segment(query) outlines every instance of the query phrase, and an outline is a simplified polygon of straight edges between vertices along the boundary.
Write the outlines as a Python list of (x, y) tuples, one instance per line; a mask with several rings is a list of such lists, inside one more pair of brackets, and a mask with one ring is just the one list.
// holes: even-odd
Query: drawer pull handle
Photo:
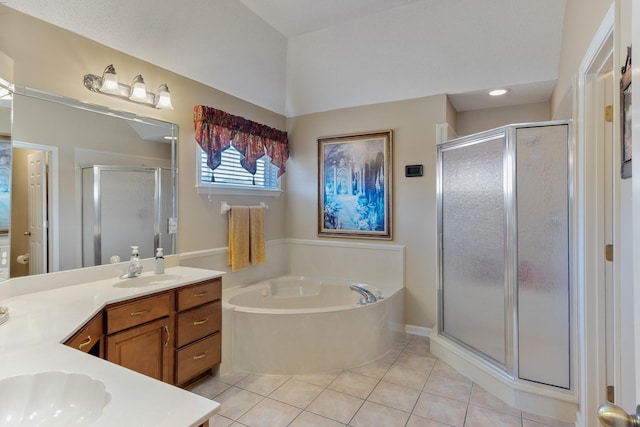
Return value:
[(165, 332), (167, 336), (167, 338), (165, 342), (165, 347), (169, 347), (168, 346), (170, 339), (170, 334), (169, 329), (167, 325), (165, 325), (164, 328)]
[(206, 291), (202, 292), (200, 292), (193, 295), (195, 297), (202, 297), (206, 296), (208, 292)]
[(89, 335), (86, 340), (78, 345), (78, 349), (82, 350), (85, 347), (90, 344), (91, 344), (92, 340), (91, 336)]
[(131, 317), (142, 315), (151, 312), (152, 308), (150, 307), (151, 308), (147, 308), (147, 309), (135, 312), (131, 312), (130, 315)]
[(203, 358), (206, 357), (207, 352), (205, 352), (198, 355), (194, 356), (193, 355), (193, 360), (198, 360)]
[(204, 324), (208, 321), (208, 318), (204, 318), (204, 319), (196, 321), (193, 322), (193, 326), (196, 326)]

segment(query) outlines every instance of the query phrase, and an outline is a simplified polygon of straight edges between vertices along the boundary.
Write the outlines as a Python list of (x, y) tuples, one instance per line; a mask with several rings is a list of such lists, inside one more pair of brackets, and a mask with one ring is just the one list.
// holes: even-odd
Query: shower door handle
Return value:
[(600, 406), (598, 410), (598, 417), (602, 425), (606, 427), (640, 427), (640, 404), (636, 408), (636, 414), (631, 415), (627, 414), (625, 410), (618, 406), (611, 403), (605, 403)]

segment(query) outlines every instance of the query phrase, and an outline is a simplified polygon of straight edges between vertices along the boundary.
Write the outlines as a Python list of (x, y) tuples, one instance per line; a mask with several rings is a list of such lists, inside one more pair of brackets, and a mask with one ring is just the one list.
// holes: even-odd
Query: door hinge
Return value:
[(605, 259), (610, 262), (613, 262), (614, 251), (613, 246), (612, 244), (607, 244), (605, 247)]
[(612, 123), (614, 121), (613, 106), (614, 105), (607, 105), (605, 108), (605, 121), (608, 122)]

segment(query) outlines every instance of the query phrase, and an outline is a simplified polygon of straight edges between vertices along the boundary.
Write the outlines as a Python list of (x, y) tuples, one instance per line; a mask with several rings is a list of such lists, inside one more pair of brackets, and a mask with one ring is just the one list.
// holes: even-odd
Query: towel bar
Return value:
[[(221, 214), (225, 214), (226, 213), (232, 209), (232, 206), (227, 203), (229, 202), (223, 201), (221, 203)], [(260, 206), (268, 209), (268, 205), (264, 202), (260, 202)]]

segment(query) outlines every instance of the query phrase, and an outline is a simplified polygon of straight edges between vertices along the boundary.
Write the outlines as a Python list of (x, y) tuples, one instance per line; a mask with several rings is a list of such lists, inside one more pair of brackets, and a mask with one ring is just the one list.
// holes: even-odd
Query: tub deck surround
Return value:
[(350, 281), (305, 277), (301, 279), (287, 276), (253, 284), (223, 290), (223, 307), (232, 312), (233, 335), (230, 343), (233, 349), (232, 369), (237, 371), (266, 374), (301, 374), (326, 372), (350, 368), (377, 359), (391, 349), (404, 330), (403, 321), (404, 310), (403, 287), (388, 285), (365, 285), (376, 294), (380, 289), (385, 297), (374, 303), (358, 306), (359, 294), (349, 289)]
[[(62, 344), (106, 305), (219, 277), (223, 272), (185, 267), (171, 267), (166, 270), (166, 275), (175, 279), (160, 281), (138, 287), (123, 287), (113, 286), (123, 281), (117, 277), (20, 295), (0, 300), (1, 305), (9, 307), (10, 319), (0, 327), (0, 379), (22, 374), (53, 370), (83, 373), (104, 382), (111, 399), (97, 425), (102, 426), (125, 425), (150, 426), (198, 426), (215, 414), (220, 406), (217, 402), (202, 398), (184, 390), (158, 381), (98, 358), (70, 348)], [(153, 272), (147, 271), (142, 277), (153, 276)]]

